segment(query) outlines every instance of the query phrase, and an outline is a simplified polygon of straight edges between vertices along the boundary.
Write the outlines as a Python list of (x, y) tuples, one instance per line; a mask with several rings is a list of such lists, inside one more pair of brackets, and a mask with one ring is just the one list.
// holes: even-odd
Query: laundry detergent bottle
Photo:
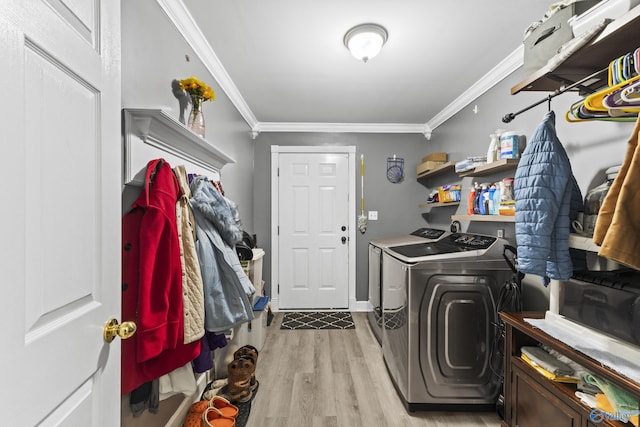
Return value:
[(488, 213), (487, 209), (488, 207), (488, 188), (486, 184), (482, 184), (480, 193), (479, 210), (481, 215), (487, 215)]
[(473, 215), (474, 213), (474, 205), (475, 201), (476, 191), (474, 186), (471, 186), (468, 198), (467, 214), (469, 215)]
[(481, 189), (478, 183), (474, 183), (475, 191), (473, 208), (474, 210), (474, 214), (480, 214), (480, 205)]

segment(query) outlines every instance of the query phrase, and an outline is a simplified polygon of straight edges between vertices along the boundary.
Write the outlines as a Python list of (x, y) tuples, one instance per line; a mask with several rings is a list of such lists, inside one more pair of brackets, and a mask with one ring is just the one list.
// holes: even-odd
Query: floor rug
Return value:
[(296, 330), (297, 329), (355, 329), (355, 325), (350, 312), (285, 312), (280, 329)]

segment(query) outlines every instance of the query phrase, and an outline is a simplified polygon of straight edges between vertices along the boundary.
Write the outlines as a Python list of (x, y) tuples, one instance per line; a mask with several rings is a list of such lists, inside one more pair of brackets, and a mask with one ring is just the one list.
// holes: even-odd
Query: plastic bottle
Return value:
[(495, 191), (492, 198), (493, 200), (493, 209), (494, 209), (492, 213), (494, 215), (498, 215), (499, 213), (499, 209), (501, 197), (500, 191), (498, 187), (494, 183), (493, 187)]
[(486, 208), (487, 208), (488, 191), (487, 186), (486, 184), (482, 184), (480, 193), (479, 210), (481, 215), (487, 215), (488, 213)]
[(496, 156), (496, 147), (500, 146), (499, 145), (499, 141), (498, 138), (496, 134), (491, 134), (490, 137), (490, 144), (488, 148), (487, 155), (487, 161), (486, 159), (487, 164), (489, 164), (497, 160), (498, 160)]
[(480, 203), (481, 189), (478, 183), (474, 183), (475, 188), (474, 207), (474, 214), (480, 214)]
[(504, 129), (496, 129), (494, 132), (495, 135), (497, 140), (495, 150), (495, 157), (496, 161), (501, 160), (501, 135), (507, 131)]
[(489, 209), (488, 210), (488, 214), (493, 215), (496, 213), (496, 209), (494, 201), (495, 193), (496, 192), (496, 188), (495, 184), (492, 184), (489, 189), (488, 204)]
[(469, 193), (468, 200), (467, 214), (472, 215), (474, 214), (474, 205), (476, 193), (475, 192), (475, 188), (476, 187), (472, 186)]

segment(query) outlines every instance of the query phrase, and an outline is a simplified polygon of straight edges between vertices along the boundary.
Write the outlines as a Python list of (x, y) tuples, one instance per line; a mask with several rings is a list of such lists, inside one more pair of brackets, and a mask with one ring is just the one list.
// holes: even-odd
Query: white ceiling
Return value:
[[(428, 126), (444, 110), (509, 57), (522, 61), (521, 41), (524, 31), (532, 22), (541, 19), (553, 1), (549, 0), (290, 0), (182, 0), (185, 17), (190, 14), (208, 43), (191, 43), (205, 64), (210, 63), (213, 74), (254, 130), (307, 124), (387, 124)], [(345, 32), (355, 25), (366, 22), (379, 23), (387, 29), (389, 38), (380, 55), (365, 63), (353, 59), (342, 43)], [(200, 33), (185, 26), (193, 39)], [(176, 0), (158, 0), (167, 4)]]

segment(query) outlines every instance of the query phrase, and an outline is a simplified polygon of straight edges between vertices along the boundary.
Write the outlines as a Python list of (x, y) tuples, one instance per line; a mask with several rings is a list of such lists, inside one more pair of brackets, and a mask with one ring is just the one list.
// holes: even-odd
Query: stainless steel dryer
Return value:
[(391, 377), (408, 410), (477, 409), (494, 409), (500, 386), (499, 377), (491, 371), (491, 362), (497, 317), (495, 300), (501, 286), (510, 278), (512, 273), (503, 256), (506, 240), (490, 236), (460, 233), (453, 233), (436, 242), (398, 246), (385, 249), (383, 253), (383, 321), (382, 346), (384, 359)]
[(409, 234), (383, 238), (370, 241), (368, 255), (368, 266), (369, 300), (372, 305), (373, 310), (367, 313), (371, 329), (379, 344), (381, 344), (382, 328), (382, 290), (381, 286), (382, 272), (382, 249), (394, 246), (400, 246), (415, 243), (421, 243), (435, 241), (450, 233), (446, 231), (432, 228), (420, 228)]

